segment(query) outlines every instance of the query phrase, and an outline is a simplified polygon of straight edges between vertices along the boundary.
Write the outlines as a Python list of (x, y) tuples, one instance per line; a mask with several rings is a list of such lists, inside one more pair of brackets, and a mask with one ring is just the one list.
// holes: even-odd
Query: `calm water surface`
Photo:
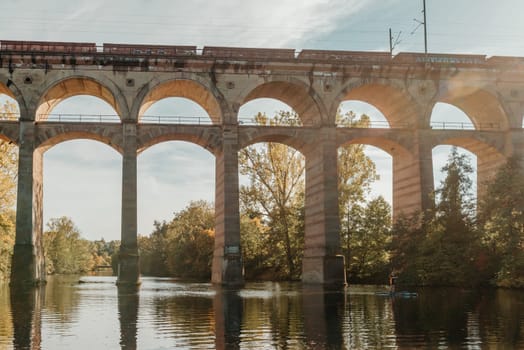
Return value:
[(416, 348), (439, 349), (524, 349), (524, 291), (496, 290), (473, 291), (452, 289), (418, 290), (418, 297), (394, 298), (376, 295), (383, 287), (352, 286), (345, 291), (334, 292), (292, 283), (253, 283), (240, 290), (229, 290), (216, 288), (206, 283), (181, 283), (170, 279), (144, 278), (138, 293), (132, 290), (117, 289), (114, 277), (81, 277), (78, 284), (79, 277), (50, 278), (46, 288), (25, 294), (10, 292), (7, 286), (0, 286), (0, 349), (261, 349), (411, 349)]

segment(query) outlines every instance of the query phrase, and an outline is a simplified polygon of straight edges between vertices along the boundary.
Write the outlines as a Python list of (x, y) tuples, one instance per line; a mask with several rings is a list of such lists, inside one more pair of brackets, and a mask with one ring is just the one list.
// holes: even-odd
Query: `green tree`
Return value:
[[(111, 241), (107, 242), (102, 238), (101, 240), (97, 240), (90, 242), (91, 252), (91, 257), (93, 268), (104, 266), (107, 267), (113, 267), (113, 255), (117, 254), (118, 250), (119, 242), (115, 241)], [(113, 269), (113, 273), (115, 274), (117, 270)]]
[(496, 285), (506, 287), (524, 287), (524, 170), (517, 157), (511, 157), (499, 171), (494, 179), (487, 187), (485, 198), (480, 207), (480, 217), (483, 241), (486, 247), (489, 267), (493, 275), (493, 281)]
[[(303, 251), (304, 229), (304, 203), (305, 159), (298, 151), (283, 144), (265, 143), (267, 144), (248, 147), (239, 152), (239, 168), (242, 175), (249, 176), (249, 185), (241, 186), (240, 193), (241, 213), (251, 219), (258, 218), (265, 229), (247, 229), (248, 225), (242, 226), (243, 245), (258, 242), (269, 248), (270, 254), (261, 258), (262, 252), (252, 252), (258, 256), (250, 256), (251, 249), (247, 249), (244, 259), (247, 267), (252, 262), (258, 262), (254, 265), (261, 267), (260, 261), (264, 261), (265, 268), (269, 269), (273, 266), (273, 278), (299, 278)], [(342, 225), (342, 242), (348, 247), (351, 226), (355, 224), (352, 220), (351, 213), (363, 201), (372, 181), (377, 178), (375, 166), (371, 159), (365, 155), (363, 145), (345, 145), (339, 149), (338, 158), (340, 214)], [(265, 114), (258, 114), (254, 120), (261, 125), (300, 125), (298, 116), (294, 113), (282, 112), (269, 119)], [(358, 118), (351, 112), (344, 115), (337, 115), (337, 123), (342, 126), (363, 127), (369, 125), (369, 117), (364, 115)]]
[[(300, 274), (299, 266), (300, 266), (303, 247), (303, 220), (302, 215), (304, 204), (304, 173), (305, 163), (304, 158), (298, 150), (279, 143), (268, 142), (262, 145), (249, 146), (239, 151), (239, 168), (240, 174), (248, 176), (249, 184), (240, 186), (240, 197), (241, 211), (252, 218), (258, 217), (268, 228), (268, 244), (270, 244), (274, 259), (275, 266), (285, 267), (284, 271), (278, 272), (289, 278), (297, 278)], [(296, 125), (299, 120), (295, 113), (279, 112), (275, 117), (269, 118), (262, 114), (258, 114), (255, 118), (258, 124), (265, 125), (269, 122), (270, 125)]]
[[(13, 208), (15, 204), (18, 154), (16, 145), (10, 143), (4, 140), (0, 139), (0, 280), (7, 279), (10, 274), (11, 258), (14, 244), (15, 230), (15, 213)], [(15, 111), (15, 106), (11, 103), (7, 102), (0, 107), (0, 119), (10, 119), (10, 117)]]
[(251, 280), (264, 277), (264, 273), (274, 268), (273, 259), (270, 242), (271, 241), (268, 227), (262, 223), (260, 217), (250, 217), (246, 215), (241, 215), (240, 220), (241, 243), (242, 249), (243, 261), (246, 279), (251, 279)]
[(425, 225), (423, 225), (423, 217), (422, 213), (415, 213), (411, 215), (402, 215), (393, 222), (391, 244), (389, 249), (391, 257), (391, 270), (396, 274), (400, 283), (411, 284), (421, 284), (421, 280), (427, 280), (424, 276), (424, 270), (419, 268), (418, 260), (421, 254), (420, 249), (424, 244), (426, 237)]
[[(339, 213), (341, 229), (341, 242), (346, 261), (350, 266), (355, 257), (352, 254), (351, 246), (358, 246), (356, 239), (362, 235), (362, 222), (366, 216), (364, 208), (364, 204), (366, 197), (370, 190), (372, 182), (379, 178), (376, 172), (376, 167), (374, 163), (364, 152), (365, 145), (355, 144), (346, 144), (338, 149), (338, 180), (339, 202)], [(340, 110), (337, 116), (337, 125), (345, 127), (369, 127), (370, 123), (370, 117), (364, 114), (359, 117), (352, 111), (341, 115)], [(359, 271), (357, 275), (368, 274), (363, 271)], [(352, 274), (356, 273), (353, 269)]]
[[(396, 225), (393, 240), (403, 241), (412, 240), (406, 247), (401, 247), (398, 242), (393, 244), (394, 258), (394, 267), (401, 270), (400, 281), (424, 285), (451, 285), (458, 286), (481, 284), (483, 273), (478, 265), (483, 253), (478, 232), (475, 223), (475, 215), (470, 174), (473, 170), (466, 156), (458, 153), (457, 148), (452, 148), (447, 164), (441, 169), (446, 173), (446, 177), (435, 192), (436, 206), (420, 225), (416, 225), (418, 217), (405, 221), (404, 226)], [(417, 247), (413, 249), (416, 243)]]
[(358, 205), (353, 206), (352, 217), (352, 233), (348, 240), (349, 244), (347, 248), (350, 252), (350, 260), (348, 260), (348, 266), (351, 280), (362, 282), (375, 282), (379, 280), (383, 281), (387, 278), (390, 258), (389, 251), (391, 240), (391, 212), (390, 205), (385, 201), (383, 197), (378, 197), (368, 202), (366, 206), (362, 207)]
[(163, 276), (168, 276), (169, 272), (167, 266), (167, 242), (168, 244), (167, 235), (169, 228), (169, 224), (164, 221), (162, 222), (154, 221), (155, 230), (148, 236), (139, 236), (138, 241), (140, 260), (141, 272), (146, 275)]
[(47, 274), (72, 274), (81, 273), (92, 270), (94, 266), (91, 254), (92, 250), (90, 242), (80, 237), (80, 232), (71, 219), (67, 217), (49, 219), (51, 220), (47, 223), (48, 229), (44, 234), (44, 250), (46, 261)]
[(166, 263), (169, 274), (177, 277), (196, 278), (209, 278), (211, 274), (211, 267), (214, 244), (214, 228), (215, 224), (214, 215), (214, 209), (211, 204), (204, 201), (192, 201), (186, 208), (175, 214), (174, 218), (168, 225), (166, 236)]

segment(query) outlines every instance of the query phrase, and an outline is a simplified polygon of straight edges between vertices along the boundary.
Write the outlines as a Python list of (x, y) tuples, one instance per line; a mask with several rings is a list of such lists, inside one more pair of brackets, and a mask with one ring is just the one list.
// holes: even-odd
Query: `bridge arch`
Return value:
[(395, 82), (385, 83), (380, 81), (372, 82), (367, 82), (362, 80), (358, 80), (350, 83), (342, 87), (338, 93), (330, 110), (330, 116), (335, 116), (342, 102), (350, 100), (365, 102), (373, 106), (381, 112), (387, 120), (391, 128), (403, 128), (414, 127), (418, 125), (418, 116), (422, 114), (418, 109), (418, 105), (404, 88), (392, 85)]
[(211, 151), (194, 142), (180, 138), (172, 137), (142, 150), (137, 159), (137, 194), (138, 232), (144, 236), (154, 231), (154, 221), (164, 221), (169, 222), (173, 219), (173, 215), (189, 205), (191, 201), (205, 200), (207, 202), (213, 202), (215, 190), (215, 157)]
[[(7, 76), (2, 76), (4, 75), (0, 74), (0, 94), (4, 94), (8, 96), (13, 99), (17, 99), (16, 95), (20, 95), (18, 90), (14, 84)], [(4, 81), (8, 83), (3, 83)]]
[(256, 86), (245, 95), (241, 101), (242, 105), (252, 100), (260, 98), (270, 98), (278, 100), (290, 106), (298, 115), (301, 120), (303, 125), (319, 125), (327, 121), (325, 109), (321, 98), (312, 88), (301, 81), (291, 78), (287, 81), (272, 80)]
[(347, 100), (340, 103), (339, 108), (341, 116), (344, 120), (337, 121), (337, 127), (356, 127), (360, 128), (361, 126), (357, 123), (354, 124), (352, 119), (351, 121), (346, 117), (354, 114), (356, 123), (365, 114), (369, 119), (369, 128), (390, 128), (389, 122), (386, 118), (375, 106), (365, 102), (354, 100)]
[(477, 157), (477, 197), (481, 198), (485, 191), (488, 183), (496, 174), (498, 170), (506, 161), (506, 157), (497, 147), (486, 142), (473, 137), (457, 136), (441, 140), (439, 143), (434, 145), (433, 149), (438, 146), (443, 145), (457, 146), (467, 150)]
[(142, 117), (147, 109), (154, 103), (168, 97), (180, 97), (188, 99), (200, 105), (207, 113), (214, 124), (221, 124), (223, 119), (223, 111), (227, 110), (223, 103), (219, 103), (224, 100), (220, 93), (207, 81), (194, 76), (186, 77), (182, 76), (178, 78), (160, 81), (153, 80), (149, 84), (145, 85), (139, 93), (138, 97), (133, 109), (137, 111), (138, 119)]
[[(44, 225), (51, 218), (66, 216), (72, 218), (83, 234), (93, 239), (99, 239), (103, 237), (108, 240), (120, 239), (121, 224), (120, 220), (121, 202), (122, 157), (114, 147), (93, 137), (84, 136), (56, 143), (52, 146), (41, 147), (36, 151), (43, 153), (41, 160), (43, 167), (39, 169), (43, 187), (43, 200), (39, 206), (42, 212)], [(109, 211), (113, 214), (102, 220), (96, 220)], [(84, 212), (85, 208), (89, 208), (89, 212)]]
[(87, 95), (99, 98), (109, 104), (121, 118), (125, 118), (128, 114), (127, 110), (127, 106), (117, 87), (115, 87), (106, 80), (102, 81), (98, 78), (94, 78), (87, 76), (71, 76), (57, 81), (53, 81), (45, 87), (39, 102), (35, 117), (37, 121), (46, 120), (49, 113), (61, 102), (70, 97), (80, 95)]
[[(0, 75), (0, 92), (0, 106), (3, 106), (4, 100), (8, 102), (13, 103), (15, 107), (14, 115), (2, 115), (0, 112), (0, 119), (7, 120), (19, 120), (21, 108), (25, 108), (25, 101), (23, 96), (16, 86), (11, 80)], [(4, 81), (8, 82), (5, 84), (2, 82)]]
[(403, 214), (407, 215), (416, 212), (422, 208), (423, 195), (421, 192), (422, 182), (420, 174), (419, 162), (416, 155), (410, 151), (410, 145), (402, 143), (396, 140), (387, 137), (370, 135), (354, 136), (349, 135), (339, 140), (338, 147), (348, 144), (360, 144), (373, 146), (387, 153), (392, 157), (392, 216), (394, 220)]
[(143, 125), (139, 131), (137, 148), (139, 153), (140, 153), (155, 145), (165, 142), (174, 141), (183, 141), (200, 146), (213, 154), (221, 150), (222, 141), (221, 130), (219, 127), (213, 126), (199, 127), (180, 125), (171, 125), (160, 128), (148, 125)]
[(18, 139), (19, 141), (19, 128), (18, 124), (11, 122), (12, 123), (0, 125), (0, 140), (2, 140), (6, 142), (18, 145), (19, 144)]
[(50, 128), (48, 133), (46, 130), (39, 130), (36, 140), (35, 148), (39, 148), (43, 153), (54, 146), (67, 141), (83, 139), (98, 141), (109, 146), (122, 155), (123, 150), (122, 145), (122, 136), (119, 128), (115, 128), (108, 133), (107, 129), (111, 127), (107, 126), (103, 127), (96, 126), (87, 128), (85, 126), (79, 127), (73, 125), (67, 129), (67, 126), (63, 128), (60, 132), (55, 133), (55, 129)]
[(247, 129), (239, 135), (239, 150), (257, 143), (272, 142), (280, 143), (293, 148), (305, 155), (308, 146), (307, 137), (315, 138), (314, 131), (301, 134), (298, 129), (294, 128), (284, 127), (260, 128)]
[(457, 84), (450, 83), (437, 97), (435, 103), (440, 102), (444, 102), (456, 106), (466, 114), (471, 120), (474, 125), (476, 130), (500, 130), (504, 131), (509, 129), (510, 125), (509, 120), (500, 102), (497, 97), (493, 92), (489, 91), (482, 87), (478, 87), (456, 83)]
[(431, 114), (430, 124), (432, 129), (455, 129), (468, 130), (476, 128), (470, 117), (462, 110), (458, 107), (454, 105), (444, 102), (438, 102), (434, 104)]

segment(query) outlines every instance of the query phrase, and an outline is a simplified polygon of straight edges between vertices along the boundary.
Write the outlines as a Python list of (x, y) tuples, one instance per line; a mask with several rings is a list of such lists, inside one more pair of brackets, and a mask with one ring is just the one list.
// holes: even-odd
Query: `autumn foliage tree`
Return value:
[[(18, 160), (18, 154), (16, 145), (10, 143), (5, 140), (0, 139), (0, 280), (6, 279), (10, 275), (11, 257), (14, 245), (15, 227), (15, 216), (14, 207), (16, 195), (17, 164)], [(0, 108), (0, 119), (11, 119), (15, 111), (15, 107), (12, 103), (6, 102)]]
[(141, 269), (144, 274), (160, 276), (169, 276), (187, 278), (209, 279), (211, 272), (211, 267), (214, 243), (214, 209), (211, 204), (204, 201), (191, 201), (188, 206), (179, 212), (175, 213), (174, 217), (170, 222), (156, 223), (154, 232), (149, 236), (139, 236), (139, 249), (141, 257)]
[[(359, 281), (372, 281), (379, 278), (380, 272), (387, 269), (388, 263), (386, 247), (388, 246), (391, 221), (391, 210), (388, 204), (381, 198), (376, 198), (367, 203), (371, 185), (378, 177), (375, 164), (364, 152), (365, 145), (359, 144), (347, 144), (340, 147), (338, 151), (338, 182), (340, 230), (342, 251), (345, 256), (350, 282)], [(344, 127), (362, 128), (370, 126), (370, 117), (364, 114), (358, 117), (354, 112), (350, 111), (344, 114), (337, 113), (337, 125)]]
[[(299, 151), (284, 144), (270, 142), (245, 148), (239, 152), (239, 165), (240, 173), (248, 178), (249, 183), (240, 187), (241, 213), (249, 218), (242, 218), (241, 231), (242, 246), (246, 252), (255, 254), (244, 254), (246, 273), (250, 275), (249, 268), (257, 268), (255, 275), (277, 279), (295, 279), (300, 277), (304, 237), (305, 159)], [(342, 239), (344, 246), (349, 247), (349, 227), (356, 222), (352, 217), (354, 208), (363, 204), (371, 182), (377, 178), (374, 163), (366, 156), (362, 145), (345, 145), (339, 149), (338, 158), (340, 214), (342, 221)], [(301, 125), (298, 116), (292, 112), (281, 112), (271, 118), (259, 113), (254, 120), (260, 125)], [(369, 117), (356, 118), (355, 114), (351, 112), (337, 117), (338, 124), (344, 126), (365, 126), (369, 124)], [(256, 252), (252, 247), (260, 247)], [(272, 276), (263, 276), (270, 272)]]
[[(303, 231), (303, 222), (301, 212), (304, 206), (305, 161), (303, 155), (297, 150), (284, 144), (271, 142), (243, 148), (239, 153), (239, 172), (248, 178), (249, 183), (240, 187), (240, 199), (241, 211), (251, 219), (258, 218), (265, 227), (258, 232), (252, 231), (242, 232), (243, 245), (250, 246), (263, 239), (265, 247), (272, 253), (266, 256), (267, 262), (271, 262), (273, 273), (273, 278), (283, 278), (292, 279), (299, 278), (302, 253)], [(299, 125), (300, 121), (295, 113), (281, 111), (271, 119), (260, 113), (254, 118), (258, 125)], [(253, 251), (256, 256), (245, 256), (245, 260), (248, 266), (252, 264), (250, 259), (259, 260), (258, 252)], [(245, 223), (241, 228), (246, 228)], [(259, 253), (264, 255), (264, 250)]]
[(93, 260), (91, 242), (81, 238), (80, 231), (69, 217), (52, 218), (47, 224), (48, 228), (44, 233), (44, 252), (46, 260), (46, 268), (48, 274), (78, 274), (90, 271), (95, 267), (96, 261)]

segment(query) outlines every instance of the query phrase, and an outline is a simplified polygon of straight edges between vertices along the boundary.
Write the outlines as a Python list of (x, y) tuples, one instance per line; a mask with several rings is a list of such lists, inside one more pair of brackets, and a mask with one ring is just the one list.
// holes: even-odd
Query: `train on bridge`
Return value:
[(327, 50), (318, 50), (306, 49), (299, 51), (294, 49), (276, 48), (251, 48), (206, 46), (200, 49), (195, 46), (123, 44), (104, 43), (100, 46), (95, 43), (81, 42), (22, 41), (0, 40), (0, 56), (13, 55), (58, 55), (62, 54), (82, 56), (101, 55), (160, 58), (197, 56), (208, 58), (244, 60), (259, 60), (263, 59), (282, 60), (333, 61), (363, 63), (368, 62), (384, 64), (390, 62), (396, 64), (425, 64), (462, 66), (481, 65), (519, 65), (524, 66), (524, 57), (517, 57), (493, 56), (489, 58), (485, 55), (461, 54), (447, 54), (401, 53), (393, 55), (389, 52), (378, 52)]

